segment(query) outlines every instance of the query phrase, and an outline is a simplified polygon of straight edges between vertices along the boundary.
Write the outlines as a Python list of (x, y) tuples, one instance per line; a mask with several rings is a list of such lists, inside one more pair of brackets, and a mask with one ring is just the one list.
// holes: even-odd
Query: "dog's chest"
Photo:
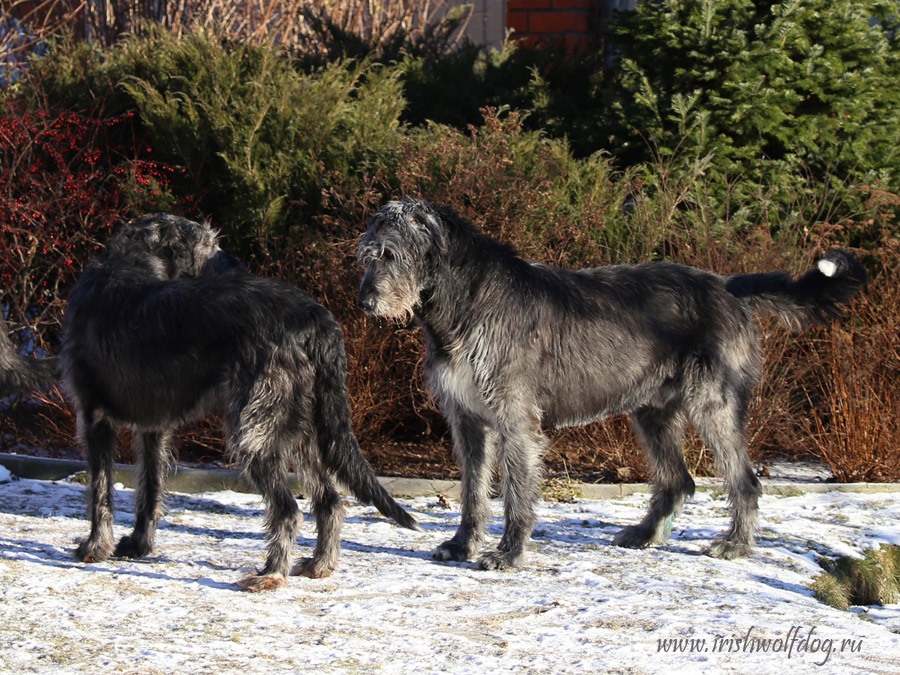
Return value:
[(451, 403), (458, 407), (488, 418), (493, 416), (487, 401), (486, 392), (478, 385), (473, 368), (468, 361), (439, 357), (432, 360), (427, 369), (427, 375), (433, 394), (443, 403)]

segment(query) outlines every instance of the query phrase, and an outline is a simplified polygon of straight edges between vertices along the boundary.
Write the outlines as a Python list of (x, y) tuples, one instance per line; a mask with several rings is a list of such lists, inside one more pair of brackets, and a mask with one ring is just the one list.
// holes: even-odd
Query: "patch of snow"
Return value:
[[(610, 543), (618, 528), (641, 520), (650, 495), (559, 504), (544, 501), (524, 569), (514, 572), (479, 571), (472, 563), (436, 563), (429, 551), (453, 534), (459, 522), (458, 503), (444, 509), (435, 496), (400, 500), (420, 520), (421, 533), (394, 527), (371, 507), (348, 500), (340, 565), (327, 579), (290, 578), (287, 588), (264, 594), (241, 593), (234, 582), (264, 561), (263, 512), (259, 496), (234, 492), (171, 496), (158, 533), (156, 551), (146, 559), (80, 564), (70, 557), (77, 541), (87, 534), (83, 486), (23, 479), (0, 485), (0, 670), (7, 672), (122, 672), (259, 673), (300, 671), (414, 673), (757, 672), (863, 673), (900, 671), (900, 605), (839, 611), (817, 602), (806, 586), (821, 570), (816, 560), (900, 541), (900, 499), (896, 493), (829, 493), (761, 498), (758, 548), (748, 560), (722, 561), (701, 554), (713, 538), (728, 528), (729, 514), (726, 497), (701, 492), (686, 505), (666, 546), (637, 550), (617, 548)], [(130, 490), (118, 490), (116, 536), (125, 535), (133, 523)], [(315, 525), (308, 517), (298, 538), (298, 557), (314, 545)], [(494, 500), (488, 538), (494, 545), (502, 531), (502, 503)]]
[(824, 482), (833, 478), (833, 474), (826, 464), (814, 461), (778, 460), (767, 464), (768, 474), (768, 479), (774, 481), (805, 482), (803, 483)]

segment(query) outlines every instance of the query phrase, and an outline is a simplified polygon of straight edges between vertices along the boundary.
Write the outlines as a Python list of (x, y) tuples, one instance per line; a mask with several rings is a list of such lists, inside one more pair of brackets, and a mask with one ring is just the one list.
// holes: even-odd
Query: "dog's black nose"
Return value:
[(361, 294), (358, 301), (358, 305), (361, 310), (366, 313), (371, 313), (374, 309), (375, 305), (374, 301), (370, 295), (363, 295)]

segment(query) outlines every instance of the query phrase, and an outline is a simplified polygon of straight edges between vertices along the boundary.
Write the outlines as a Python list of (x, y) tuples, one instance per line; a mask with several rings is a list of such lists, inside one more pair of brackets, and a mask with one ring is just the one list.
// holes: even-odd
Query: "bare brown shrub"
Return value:
[[(656, 177), (615, 173), (605, 161), (573, 162), (562, 144), (523, 130), (518, 116), (485, 110), (485, 125), (466, 133), (440, 126), (410, 132), (400, 149), (396, 175), (375, 168), (361, 180), (335, 177), (323, 195), (327, 213), (315, 225), (322, 238), (302, 241), (276, 259), (249, 262), (255, 272), (291, 280), (329, 308), (344, 328), (349, 363), (348, 386), (356, 430), (368, 458), (380, 473), (443, 477), (456, 476), (445, 422), (421, 382), (422, 343), (417, 327), (364, 318), (355, 306), (360, 274), (355, 265), (356, 236), (364, 230), (366, 218), (389, 196), (411, 194), (453, 206), (491, 234), (518, 247), (524, 255), (547, 263), (571, 267), (666, 258), (723, 273), (784, 269), (802, 272), (842, 234), (841, 227), (830, 224), (828, 207), (814, 227), (798, 223), (792, 236), (773, 237), (772, 231), (792, 232), (786, 213), (767, 214), (779, 227), (749, 220), (739, 207), (729, 212), (730, 222), (723, 222), (698, 175), (676, 176), (661, 166)], [(872, 256), (881, 266), (867, 294), (853, 306), (846, 321), (799, 336), (771, 322), (763, 322), (765, 375), (753, 401), (748, 426), (752, 457), (761, 462), (775, 456), (823, 458), (839, 480), (887, 480), (898, 479), (900, 438), (898, 329), (900, 325), (900, 247), (890, 234), (892, 195), (873, 191), (874, 211), (882, 214), (869, 223), (882, 245)], [(553, 432), (547, 462), (551, 472), (587, 480), (642, 480), (651, 473), (624, 417), (576, 429)], [(55, 453), (74, 432), (65, 406), (58, 401), (35, 413), (41, 419), (3, 418), (13, 437)], [(182, 459), (221, 460), (221, 442), (215, 420), (205, 420), (182, 433)], [(686, 459), (693, 474), (708, 475), (715, 470), (710, 451), (691, 435), (685, 441)]]
[[(350, 36), (377, 52), (381, 47), (398, 41), (415, 42), (446, 17), (450, 8), (446, 0), (385, 0), (379, 3), (368, 0), (255, 0), (165, 0), (149, 2), (126, 0), (6, 0), (3, 11), (17, 21), (17, 30), (0, 33), (0, 65), (8, 62), (16, 67), (21, 66), (27, 53), (42, 41), (66, 31), (76, 38), (93, 40), (103, 45), (110, 45), (126, 35), (145, 35), (151, 22), (160, 24), (179, 37), (202, 27), (215, 29), (228, 39), (250, 45), (274, 44), (294, 54), (314, 54), (326, 52), (330, 33), (336, 32)], [(449, 24), (459, 37), (471, 13), (458, 24), (456, 20)], [(448, 36), (447, 47), (456, 41)]]
[(27, 56), (43, 41), (78, 22), (79, 16), (85, 5), (85, 0), (3, 0), (0, 16), (0, 83), (13, 81), (25, 64)]
[(514, 245), (522, 255), (552, 264), (570, 266), (599, 263), (610, 258), (619, 246), (624, 224), (622, 205), (627, 195), (627, 182), (614, 172), (609, 161), (598, 157), (589, 163), (572, 160), (564, 143), (543, 138), (538, 133), (525, 131), (519, 113), (488, 108), (483, 110), (484, 125), (464, 133), (449, 127), (436, 126), (410, 136), (403, 149), (397, 175), (400, 194), (417, 196), (451, 205), (496, 238)]
[(76, 428), (75, 419), (59, 391), (55, 389), (49, 392), (38, 394), (33, 398), (19, 396), (8, 399), (0, 409), (0, 449), (5, 452), (28, 454), (58, 458), (72, 458), (81, 456), (74, 447)]
[(855, 304), (848, 320), (821, 331), (808, 345), (807, 359), (813, 364), (811, 386), (807, 388), (808, 414), (800, 421), (809, 438), (803, 447), (830, 467), (836, 479), (842, 482), (871, 481), (900, 481), (900, 396), (897, 391), (900, 377), (900, 257), (895, 249), (882, 258), (884, 269), (873, 279), (869, 289)]
[[(789, 269), (797, 273), (809, 268), (842, 231), (828, 221), (829, 209), (822, 207), (823, 220), (814, 226), (798, 227), (794, 238), (773, 238), (768, 223), (721, 223), (704, 193), (687, 178), (668, 178), (662, 188), (666, 199), (648, 199), (645, 182), (609, 173), (586, 189), (552, 144), (522, 130), (518, 117), (485, 110), (485, 125), (466, 134), (447, 128), (435, 128), (409, 139), (401, 151), (397, 194), (410, 194), (450, 204), (494, 236), (512, 243), (529, 258), (573, 267), (612, 262), (638, 262), (662, 257), (723, 273)], [(362, 319), (354, 308), (359, 273), (353, 269), (353, 242), (342, 243), (343, 255), (332, 252), (326, 264), (310, 276), (298, 270), (310, 292), (328, 303), (345, 327), (351, 366), (349, 379), (358, 432), (370, 449), (370, 458), (383, 469), (397, 474), (427, 466), (429, 476), (449, 453), (449, 439), (436, 406), (424, 392), (421, 379), (421, 341), (415, 328)], [(810, 348), (824, 333), (795, 334), (769, 319), (761, 322), (765, 360), (763, 380), (754, 396), (748, 421), (748, 436), (753, 460), (761, 463), (777, 457), (819, 457), (805, 421), (816, 419), (815, 407), (823, 405), (818, 382), (832, 357)], [(579, 428), (552, 432), (547, 464), (551, 472), (590, 480), (637, 480), (650, 478), (649, 469), (624, 417)], [(361, 233), (366, 216), (378, 205), (379, 190), (370, 190), (361, 199), (332, 197), (350, 222), (358, 221)], [(716, 472), (712, 454), (692, 433), (685, 440), (686, 460), (693, 474), (709, 475)], [(840, 329), (854, 334), (872, 319), (854, 308)], [(820, 445), (842, 432), (825, 419), (816, 437)], [(567, 179), (578, 187), (577, 199), (560, 192)], [(770, 213), (770, 217), (785, 221), (785, 213)], [(743, 217), (735, 208), (734, 219)]]

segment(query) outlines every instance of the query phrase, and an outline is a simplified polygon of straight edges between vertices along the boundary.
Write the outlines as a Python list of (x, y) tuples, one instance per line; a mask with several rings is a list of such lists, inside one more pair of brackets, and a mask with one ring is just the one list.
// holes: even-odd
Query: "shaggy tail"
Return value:
[(346, 390), (346, 358), (342, 334), (338, 326), (321, 331), (309, 346), (308, 352), (315, 366), (316, 420), (320, 452), (326, 467), (362, 501), (373, 504), (383, 514), (405, 528), (419, 530), (418, 524), (391, 496), (378, 481), (370, 465), (363, 455), (353, 431)]
[(839, 318), (845, 314), (841, 305), (851, 300), (867, 282), (866, 270), (850, 253), (837, 249), (831, 251), (818, 261), (817, 266), (796, 279), (784, 271), (762, 274), (734, 275), (727, 280), (726, 289), (735, 296), (742, 299), (755, 314), (774, 314), (788, 326), (794, 328), (803, 328), (812, 322), (824, 323), (833, 318)]
[(53, 385), (57, 378), (57, 371), (58, 361), (56, 357), (41, 359), (24, 357), (18, 353), (8, 336), (5, 322), (0, 317), (0, 392), (24, 391), (39, 389), (46, 389)]

